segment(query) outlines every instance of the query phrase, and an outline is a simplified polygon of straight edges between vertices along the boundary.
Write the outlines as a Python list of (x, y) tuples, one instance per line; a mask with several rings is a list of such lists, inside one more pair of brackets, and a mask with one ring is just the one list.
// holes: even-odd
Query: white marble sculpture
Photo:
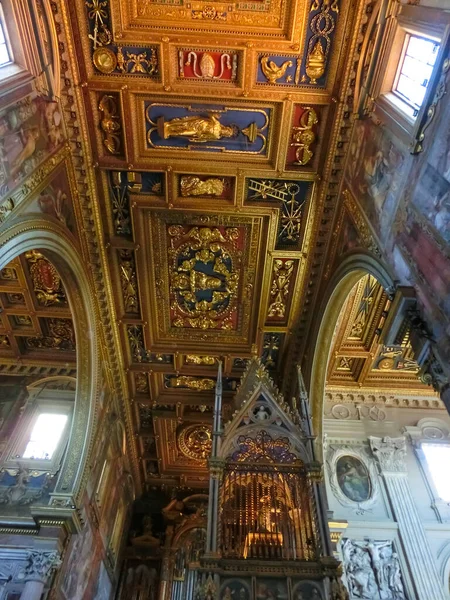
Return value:
[(407, 600), (402, 581), (398, 556), (393, 549), (391, 541), (377, 541), (369, 540), (360, 542), (348, 539), (344, 539), (342, 546), (345, 572), (351, 600)]

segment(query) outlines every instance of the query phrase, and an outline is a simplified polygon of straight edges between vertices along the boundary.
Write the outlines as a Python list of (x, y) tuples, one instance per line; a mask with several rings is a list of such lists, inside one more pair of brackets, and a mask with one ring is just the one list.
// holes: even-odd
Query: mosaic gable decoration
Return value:
[(267, 154), (267, 147), (272, 109), (268, 108), (262, 109), (252, 109), (228, 107), (219, 105), (202, 105), (196, 104), (183, 106), (171, 104), (150, 103), (148, 100), (145, 104), (145, 110), (147, 130), (147, 148), (174, 148), (182, 150), (199, 150), (209, 152), (239, 153), (254, 154)]

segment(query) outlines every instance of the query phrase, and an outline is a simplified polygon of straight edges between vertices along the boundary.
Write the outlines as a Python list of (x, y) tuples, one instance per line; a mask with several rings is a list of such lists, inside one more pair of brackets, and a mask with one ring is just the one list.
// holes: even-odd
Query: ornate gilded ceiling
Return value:
[[(103, 302), (113, 314), (107, 336), (115, 340), (127, 387), (128, 431), (135, 432), (141, 456), (142, 474), (148, 483), (205, 487), (214, 391), (219, 359), (223, 363), (225, 419), (232, 414), (231, 402), (249, 358), (258, 357), (289, 398), (293, 390), (295, 366), (305, 351), (308, 330), (315, 316), (316, 297), (331, 276), (338, 257), (360, 246), (374, 251), (368, 227), (349, 194), (343, 206), (336, 206), (350, 127), (358, 41), (371, 7), (370, 0), (251, 0), (225, 3), (181, 0), (70, 0), (65, 3), (63, 21), (72, 37), (62, 53), (62, 70), (67, 73), (67, 60), (76, 70), (74, 85), (67, 79), (62, 87), (70, 146), (60, 152), (74, 160), (74, 175), (69, 168), (61, 189), (73, 201), (73, 211), (62, 216), (61, 210), (51, 214), (91, 251), (91, 264), (101, 260), (105, 271)], [(70, 324), (70, 313), (61, 284), (51, 265), (44, 267), (43, 257), (22, 257), (7, 267), (15, 270), (14, 279), (1, 274), (1, 363), (13, 365), (17, 358), (75, 368), (75, 339), (62, 336), (62, 322)], [(346, 385), (380, 380), (393, 358), (395, 378), (400, 365), (411, 364), (406, 350), (391, 356), (377, 342), (387, 300), (380, 288), (371, 289), (374, 301), (367, 302), (361, 313), (363, 284), (355, 291), (350, 312), (355, 323), (343, 323), (336, 337), (336, 362), (330, 367), (330, 382)], [(81, 211), (76, 197), (92, 190), (93, 214)], [(412, 372), (408, 365), (397, 379), (403, 386)], [(8, 301), (8, 297), (23, 295), (23, 304)], [(93, 235), (102, 247), (95, 258)], [(70, 108), (80, 102), (80, 115)], [(352, 326), (362, 329), (355, 338)]]
[(135, 419), (148, 480), (171, 480), (183, 474), (193, 486), (195, 477), (204, 477), (204, 461), (187, 454), (183, 434), (185, 424), (198, 423), (193, 440), (210, 423), (218, 359), (224, 365), (224, 398), (227, 412), (248, 358), (259, 356), (275, 377), (282, 357), (287, 355), (290, 335), (303, 302), (312, 244), (316, 234), (323, 191), (319, 176), (328, 157), (328, 143), (336, 110), (332, 98), (348, 38), (345, 31), (352, 18), (350, 2), (334, 0), (256, 0), (248, 3), (78, 0), (69, 6), (98, 188), (116, 312)]
[(230, 414), (232, 399), (249, 357), (258, 356), (275, 378), (280, 377), (293, 351), (290, 342), (312, 290), (309, 281), (320, 253), (312, 251), (328, 219), (321, 214), (324, 204), (334, 199), (327, 187), (343, 111), (338, 99), (356, 6), (347, 0), (258, 0), (231, 3), (152, 0), (76, 0), (68, 4), (98, 196), (113, 299), (135, 425), (141, 450), (146, 481), (205, 485), (205, 448), (208, 444), (218, 360), (223, 361), (225, 414)]

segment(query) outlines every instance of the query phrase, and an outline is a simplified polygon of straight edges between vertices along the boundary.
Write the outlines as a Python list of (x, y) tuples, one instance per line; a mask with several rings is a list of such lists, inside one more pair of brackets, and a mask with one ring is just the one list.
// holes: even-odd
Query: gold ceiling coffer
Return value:
[(338, 0), (314, 0), (311, 6), (310, 12), (319, 11), (310, 21), (310, 29), (313, 34), (308, 43), (308, 49), (306, 61), (306, 74), (310, 79), (309, 84), (317, 85), (317, 80), (324, 76), (328, 57), (331, 47), (331, 35), (336, 26), (336, 16), (332, 13), (339, 13)]
[(88, 16), (89, 20), (94, 20), (93, 35), (89, 33), (88, 37), (92, 40), (94, 52), (98, 47), (110, 45), (112, 41), (112, 35), (107, 25), (108, 13), (109, 8), (107, 0), (93, 0), (90, 2), (86, 0), (86, 5), (88, 9)]
[[(237, 56), (233, 54), (233, 60), (230, 55), (231, 54), (225, 53), (220, 56), (220, 72), (218, 75), (214, 75), (216, 68), (216, 63), (213, 56), (207, 52), (203, 53), (200, 60), (197, 53), (193, 51), (189, 52), (184, 66), (190, 66), (195, 76), (201, 79), (222, 79), (225, 71), (233, 68), (234, 73), (236, 69), (236, 62)], [(181, 63), (184, 61), (183, 57), (184, 53), (181, 49), (179, 53)], [(182, 68), (179, 73), (183, 73)]]
[(181, 176), (180, 183), (181, 194), (183, 197), (194, 196), (221, 196), (225, 190), (225, 184), (224, 179), (218, 178), (210, 178), (203, 180), (196, 176), (193, 175), (189, 176)]
[(285, 74), (287, 68), (291, 67), (293, 63), (289, 60), (284, 62), (280, 67), (274, 61), (270, 60), (268, 56), (262, 56), (261, 59), (261, 67), (264, 75), (267, 79), (272, 84), (276, 83), (278, 79), (282, 78)]
[(293, 130), (291, 146), (296, 147), (296, 160), (295, 164), (304, 166), (310, 162), (314, 154), (311, 148), (316, 139), (316, 135), (313, 130), (314, 125), (318, 124), (318, 119), (316, 111), (310, 107), (305, 107), (305, 110), (300, 118), (300, 122), (299, 126), (293, 127)]
[(270, 294), (272, 300), (268, 310), (268, 316), (271, 317), (276, 316), (281, 317), (285, 316), (287, 298), (289, 291), (290, 281), (294, 268), (294, 260), (288, 260), (284, 261), (280, 259), (275, 259), (273, 267), (273, 279)]
[(122, 46), (117, 48), (117, 68), (123, 73), (137, 74), (156, 75), (158, 68), (158, 61), (155, 48), (150, 48), (150, 54), (146, 51), (139, 53), (131, 53), (127, 51), (124, 54)]
[(118, 107), (115, 98), (111, 95), (104, 95), (99, 102), (98, 108), (101, 114), (100, 127), (103, 133), (103, 143), (110, 154), (118, 154), (121, 146), (121, 131), (122, 129), (118, 112)]
[(211, 6), (206, 6), (199, 9), (193, 9), (191, 13), (192, 19), (212, 20), (227, 21), (227, 12), (219, 10)]
[(174, 118), (170, 120), (165, 120), (165, 117), (159, 117), (157, 121), (157, 130), (161, 138), (166, 139), (173, 137), (186, 137), (192, 142), (199, 142), (203, 143), (227, 138), (235, 137), (238, 131), (237, 127), (223, 125), (215, 114), (211, 113), (208, 117), (193, 116), (189, 116)]

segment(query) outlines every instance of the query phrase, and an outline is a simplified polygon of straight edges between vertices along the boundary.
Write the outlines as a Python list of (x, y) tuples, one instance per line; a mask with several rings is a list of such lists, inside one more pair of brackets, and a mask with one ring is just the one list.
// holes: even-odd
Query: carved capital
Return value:
[(437, 354), (431, 348), (419, 374), (422, 382), (433, 387), (434, 390), (440, 394), (442, 399), (448, 408), (447, 400), (448, 390), (450, 387), (450, 383), (449, 378), (443, 367), (442, 361), (438, 358)]
[(404, 437), (394, 438), (387, 437), (381, 438), (371, 436), (369, 439), (372, 452), (374, 456), (377, 460), (383, 472), (389, 472), (406, 473), (406, 466), (405, 462), (406, 450), (406, 442)]
[(62, 563), (58, 553), (56, 551), (48, 552), (32, 550), (28, 552), (26, 565), (20, 573), (19, 578), (25, 581), (39, 581), (45, 584), (53, 571), (58, 568), (59, 568)]

